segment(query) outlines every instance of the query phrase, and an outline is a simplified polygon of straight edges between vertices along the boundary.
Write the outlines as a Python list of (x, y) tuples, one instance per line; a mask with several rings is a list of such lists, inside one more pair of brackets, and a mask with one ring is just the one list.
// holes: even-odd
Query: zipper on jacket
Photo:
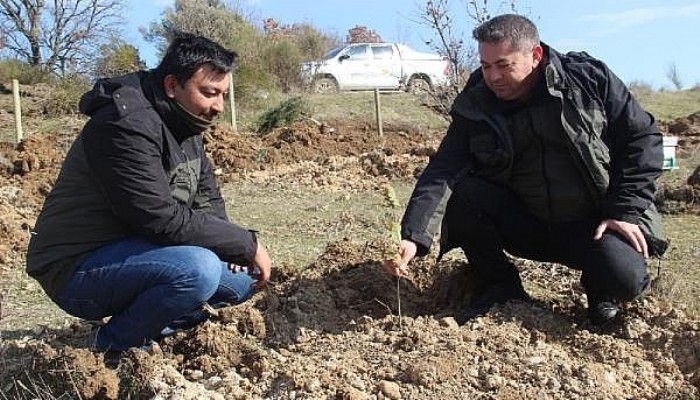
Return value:
[[(197, 182), (193, 182), (194, 174), (192, 168), (190, 165), (190, 160), (184, 148), (181, 146), (180, 148), (185, 162), (188, 179), (190, 186), (190, 191), (188, 201), (188, 205), (192, 207), (192, 205), (196, 196), (197, 189), (198, 191)], [(192, 188), (195, 188), (193, 193)]]
[(547, 171), (546, 152), (546, 144), (542, 133), (535, 130), (535, 125), (533, 119), (532, 113), (528, 112), (529, 117), (528, 119), (533, 136), (537, 137), (540, 150), (540, 162), (542, 170), (542, 175), (545, 185), (546, 201), (547, 207), (548, 219), (551, 219), (553, 214), (552, 206), (551, 183), (549, 179)]

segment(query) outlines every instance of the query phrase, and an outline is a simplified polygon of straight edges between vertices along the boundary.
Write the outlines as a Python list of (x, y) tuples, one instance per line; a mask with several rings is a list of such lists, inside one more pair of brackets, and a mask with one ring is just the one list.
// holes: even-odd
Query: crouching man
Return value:
[[(146, 344), (166, 330), (191, 327), (207, 318), (201, 306), (239, 303), (248, 299), (256, 287), (264, 285), (271, 275), (271, 260), (265, 248), (251, 231), (229, 221), (210, 163), (205, 154), (201, 135), (222, 111), (236, 54), (203, 37), (182, 33), (171, 43), (157, 69), (98, 81), (80, 100), (80, 110), (90, 118), (68, 152), (57, 180), (35, 224), (27, 255), (27, 270), (42, 286), (51, 299), (69, 314), (91, 320), (112, 316), (95, 334), (93, 348), (99, 351), (119, 351)], [(229, 263), (256, 267), (260, 274), (256, 278), (229, 270)]]
[(588, 296), (588, 315), (594, 324), (606, 323), (620, 315), (620, 303), (640, 296), (650, 282), (645, 258), (665, 251), (659, 216), (652, 201), (662, 164), (662, 137), (651, 115), (644, 111), (624, 85), (604, 63), (584, 53), (563, 54), (541, 42), (535, 24), (520, 15), (500, 15), (484, 23), (472, 32), (478, 44), (481, 67), (471, 75), (468, 84), (452, 105), (452, 123), (439, 148), (417, 182), (402, 221), (401, 263), (386, 262), (388, 272), (399, 275), (407, 273), (413, 256), (427, 254), (436, 232), (442, 227), (441, 253), (461, 246), (478, 278), (480, 290), (471, 305), (456, 315), (459, 322), (484, 314), (492, 305), (514, 299), (528, 299), (517, 270), (506, 255), (559, 263), (582, 271), (582, 285)]

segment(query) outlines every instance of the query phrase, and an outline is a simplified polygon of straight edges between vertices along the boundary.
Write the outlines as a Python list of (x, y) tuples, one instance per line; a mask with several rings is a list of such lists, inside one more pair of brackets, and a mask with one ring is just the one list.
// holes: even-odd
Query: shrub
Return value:
[(17, 79), (21, 85), (32, 85), (40, 83), (48, 83), (52, 75), (38, 67), (32, 66), (25, 62), (17, 59), (5, 59), (0, 61), (0, 82), (11, 82), (12, 79)]
[(121, 39), (115, 38), (110, 43), (102, 45), (99, 52), (100, 56), (97, 60), (95, 75), (99, 78), (109, 77), (121, 75), (131, 72), (142, 70), (146, 68), (145, 62), (141, 60), (138, 49), (133, 46), (122, 41)]
[(43, 113), (49, 117), (56, 117), (67, 114), (75, 114), (79, 113), (78, 105), (81, 97), (90, 87), (88, 83), (85, 79), (78, 76), (59, 77), (55, 83), (51, 85), (50, 92), (48, 96), (43, 101), (42, 107)]
[(265, 112), (259, 119), (257, 133), (260, 135), (264, 135), (270, 132), (275, 128), (285, 125), (288, 125), (298, 120), (303, 116), (308, 114), (308, 104), (300, 97), (293, 97), (281, 103), (277, 106)]
[(282, 91), (287, 92), (301, 87), (300, 66), (302, 62), (302, 55), (300, 49), (295, 44), (288, 40), (281, 40), (271, 43), (263, 53), (263, 60), (267, 60), (265, 64), (268, 70), (275, 78), (275, 82)]

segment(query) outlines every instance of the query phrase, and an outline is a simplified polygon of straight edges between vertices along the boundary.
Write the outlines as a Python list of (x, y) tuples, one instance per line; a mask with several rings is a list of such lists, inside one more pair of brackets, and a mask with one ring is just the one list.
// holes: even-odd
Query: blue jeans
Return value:
[(96, 250), (83, 262), (57, 299), (57, 304), (71, 315), (90, 320), (111, 316), (109, 322), (97, 331), (94, 347), (100, 351), (112, 350), (121, 351), (133, 347), (141, 346), (158, 336), (165, 327), (188, 328), (207, 319), (207, 314), (200, 309), (206, 301), (212, 305), (235, 304), (248, 300), (253, 291), (253, 279), (245, 273), (232, 273), (216, 254), (205, 248), (193, 246), (159, 246), (142, 239), (133, 237), (107, 245)]

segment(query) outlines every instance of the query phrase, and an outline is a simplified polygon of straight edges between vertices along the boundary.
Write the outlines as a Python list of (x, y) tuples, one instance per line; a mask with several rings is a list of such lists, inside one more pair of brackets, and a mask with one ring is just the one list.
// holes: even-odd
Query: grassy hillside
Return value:
[[(373, 126), (375, 122), (374, 99), (372, 92), (347, 92), (331, 95), (322, 95), (310, 94), (303, 97), (310, 107), (312, 118), (322, 121), (343, 121), (364, 122)], [(392, 92), (380, 94), (383, 123), (387, 125), (400, 126), (411, 126), (415, 129), (445, 129), (449, 121), (424, 105), (423, 100), (406, 93)], [(652, 91), (636, 90), (632, 93), (642, 105), (659, 120), (666, 121), (687, 116), (695, 112), (700, 112), (700, 88), (680, 91)], [(243, 105), (239, 111), (239, 129), (254, 130), (258, 118), (263, 112), (285, 100), (286, 96), (272, 96), (267, 99), (261, 99), (257, 104)]]
[(645, 91), (633, 93), (641, 104), (659, 120), (672, 120), (678, 118), (685, 117), (695, 112), (700, 112), (700, 89), (690, 89), (692, 90), (674, 91), (659, 91), (655, 92)]

